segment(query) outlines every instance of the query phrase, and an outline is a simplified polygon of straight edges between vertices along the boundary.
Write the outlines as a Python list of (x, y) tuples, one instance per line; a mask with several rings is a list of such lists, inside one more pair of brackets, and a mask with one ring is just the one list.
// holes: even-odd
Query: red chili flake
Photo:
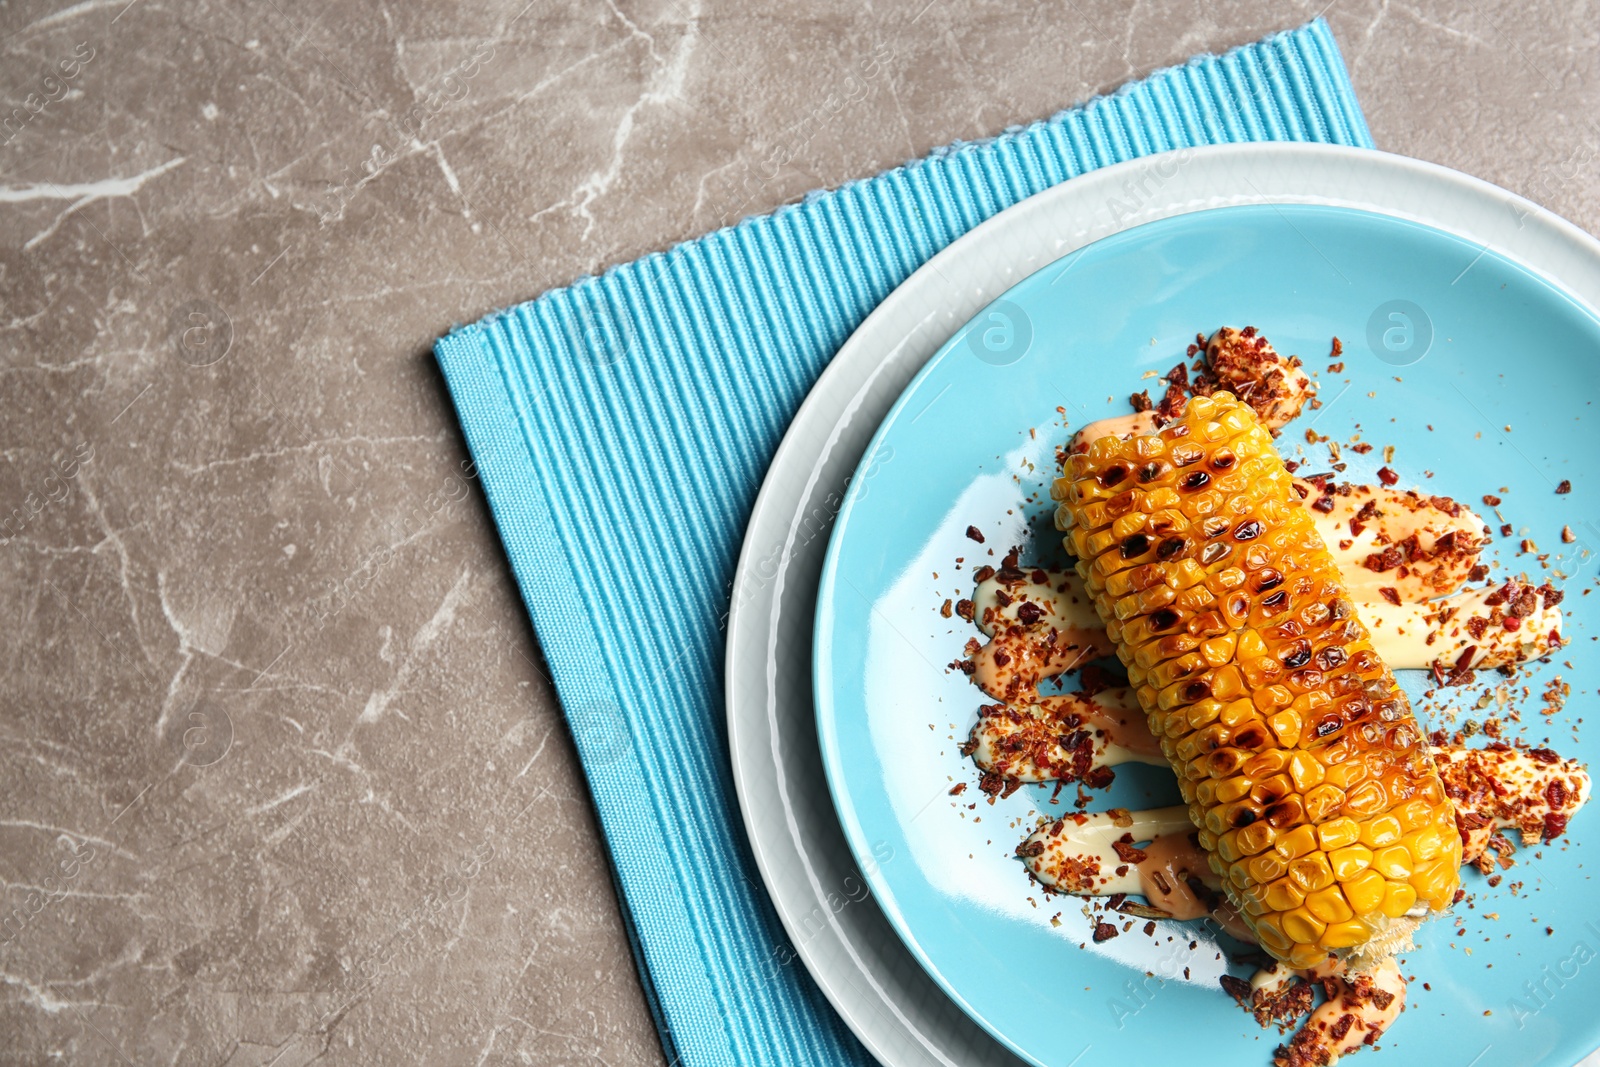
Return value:
[(952, 617), (953, 613), (953, 601), (948, 598), (943, 601), (940, 611), (941, 616), (948, 619)]
[(1503, 621), (1503, 625), (1506, 630), (1514, 632), (1520, 628), (1521, 623), (1521, 619), (1513, 615), (1507, 615)]
[(1560, 604), (1564, 598), (1564, 591), (1547, 584), (1539, 587), (1537, 591), (1542, 598), (1546, 608), (1550, 608)]
[(1501, 497), (1491, 494), (1485, 494), (1482, 498), (1484, 504), (1492, 508), (1499, 507), (1502, 502)]
[(975, 605), (973, 601), (969, 599), (962, 599), (957, 602), (955, 609), (956, 613), (965, 620), (970, 622), (973, 621), (975, 614)]
[(1572, 488), (1570, 480), (1563, 479), (1556, 487), (1555, 492), (1562, 495), (1570, 493)]
[(1022, 858), (1033, 858), (1042, 854), (1046, 850), (1043, 841), (1025, 841), (1017, 846), (1015, 854)]
[(1499, 529), (1500, 536), (1504, 537), (1508, 537), (1512, 536), (1514, 529), (1512, 525), (1508, 523), (1501, 525)]
[(1101, 922), (1096, 925), (1092, 937), (1096, 943), (1103, 942), (1119, 935), (1117, 927), (1110, 923)]
[(1229, 974), (1222, 974), (1219, 980), (1221, 988), (1242, 1005), (1251, 1001), (1253, 997), (1253, 990), (1251, 985), (1248, 981)]
[(985, 542), (984, 534), (975, 526), (969, 525), (966, 531), (966, 536), (970, 539), (980, 544)]
[(1480, 616), (1475, 616), (1468, 619), (1465, 624), (1467, 630), (1475, 640), (1481, 640), (1488, 626), (1488, 620)]
[(1393, 587), (1380, 587), (1379, 592), (1385, 600), (1396, 606), (1400, 606), (1401, 600), (1397, 590)]
[(962, 782), (953, 786), (949, 791), (949, 795), (956, 796), (960, 795), (965, 792), (968, 783)]
[(1551, 813), (1544, 818), (1544, 838), (1548, 841), (1564, 835), (1569, 819), (1567, 815)]
[(1377, 472), (1378, 478), (1385, 486), (1392, 486), (1398, 483), (1399, 479), (1399, 475), (1391, 469), (1384, 465)]
[(1335, 502), (1331, 496), (1322, 496), (1311, 504), (1311, 508), (1324, 514), (1331, 513), (1335, 507)]
[(1564, 783), (1558, 779), (1554, 779), (1546, 786), (1545, 797), (1547, 802), (1553, 811), (1560, 811), (1565, 805), (1569, 794)]
[(1112, 847), (1120, 859), (1129, 864), (1138, 864), (1144, 862), (1148, 857), (1146, 852), (1124, 841), (1119, 840), (1112, 842)]
[(994, 653), (993, 660), (997, 666), (1004, 667), (1008, 665), (1011, 661), (1011, 656), (1004, 652), (998, 651)]
[(1555, 751), (1545, 748), (1536, 748), (1527, 750), (1527, 756), (1539, 763), (1548, 765), (1560, 762), (1561, 757)]
[(1135, 412), (1141, 413), (1150, 411), (1155, 406), (1149, 395), (1148, 390), (1144, 390), (1130, 395), (1130, 402)]
[(1474, 566), (1469, 573), (1469, 581), (1474, 582), (1481, 581), (1488, 576), (1489, 570), (1487, 565), (1480, 564)]
[(1340, 1042), (1345, 1038), (1354, 1023), (1354, 1015), (1350, 1013), (1345, 1013), (1331, 1026), (1328, 1032), (1334, 1042)]
[(1043, 617), (1045, 611), (1036, 604), (1030, 601), (1025, 601), (1017, 609), (1019, 621), (1028, 626), (1035, 624)]

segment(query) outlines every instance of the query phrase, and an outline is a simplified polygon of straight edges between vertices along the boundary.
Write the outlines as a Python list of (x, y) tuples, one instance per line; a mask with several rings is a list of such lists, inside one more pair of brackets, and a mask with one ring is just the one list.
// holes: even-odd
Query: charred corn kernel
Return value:
[(1401, 844), (1378, 850), (1374, 855), (1372, 867), (1385, 878), (1403, 882), (1409, 880), (1414, 864), (1410, 851)]
[(1190, 399), (1183, 415), (1154, 433), (1129, 439), (1105, 436), (1071, 458), (1053, 490), (1059, 523), (1148, 721), (1176, 773), (1210, 864), (1266, 949), (1280, 960), (1321, 958), (1327, 951), (1354, 948), (1381, 931), (1406, 893), (1436, 908), (1447, 906), (1458, 882), (1459, 836), (1448, 833), (1453, 815), (1409, 704), (1371, 644), (1335, 565), (1269, 436), (1248, 407), (1226, 393)]
[(1316, 830), (1310, 825), (1301, 825), (1288, 833), (1280, 835), (1276, 844), (1276, 850), (1286, 859), (1294, 859), (1312, 852), (1317, 847)]
[(1350, 920), (1354, 914), (1339, 886), (1333, 885), (1319, 891), (1308, 894), (1305, 901), (1306, 907), (1318, 919), (1331, 924)]
[(1397, 843), (1402, 838), (1402, 826), (1397, 818), (1385, 815), (1368, 822), (1363, 829), (1361, 839), (1363, 843), (1375, 849)]
[(1301, 906), (1288, 911), (1283, 916), (1283, 930), (1294, 942), (1305, 944), (1313, 944), (1317, 942), (1326, 928), (1326, 923), (1316, 918), (1305, 907)]
[(1357, 914), (1366, 915), (1376, 912), (1381, 908), (1388, 884), (1384, 877), (1375, 870), (1368, 869), (1355, 877), (1343, 883), (1344, 894), (1350, 906)]
[(1361, 829), (1358, 823), (1351, 817), (1342, 817), (1323, 824), (1317, 828), (1318, 841), (1322, 849), (1330, 851), (1336, 850), (1355, 843), (1360, 837)]
[(1417, 892), (1408, 884), (1390, 881), (1386, 885), (1386, 889), (1381, 911), (1390, 918), (1398, 918), (1406, 914), (1415, 904), (1418, 898)]
[(1363, 845), (1353, 844), (1330, 853), (1329, 858), (1336, 879), (1341, 882), (1349, 882), (1371, 867), (1374, 854)]

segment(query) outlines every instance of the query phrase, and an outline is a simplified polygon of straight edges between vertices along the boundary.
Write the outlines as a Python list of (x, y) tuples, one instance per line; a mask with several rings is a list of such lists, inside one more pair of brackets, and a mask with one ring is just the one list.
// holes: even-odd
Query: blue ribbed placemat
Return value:
[(1320, 20), (1218, 57), (1202, 57), (991, 141), (950, 146), (917, 161), (581, 281), (449, 334), (436, 348), (511, 563), (573, 729), (610, 850), (642, 973), (670, 1056), (686, 1066), (864, 1064), (870, 1060), (800, 967), (770, 968), (775, 946), (787, 943), (747, 851), (728, 762), (721, 692), (724, 628), (731, 576), (760, 480), (794, 412), (831, 357), (879, 301), (937, 251), (996, 212), (1059, 182), (1101, 166), (1185, 146), (1261, 139), (1372, 146), (1330, 30)]

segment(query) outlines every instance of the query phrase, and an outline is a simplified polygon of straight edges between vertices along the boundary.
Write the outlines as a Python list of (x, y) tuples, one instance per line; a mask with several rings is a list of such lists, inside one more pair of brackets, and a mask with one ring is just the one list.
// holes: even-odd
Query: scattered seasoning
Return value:
[(1569, 544), (1576, 542), (1576, 537), (1571, 529), (1570, 525), (1564, 525), (1561, 532), (1561, 542)]
[(1112, 938), (1119, 936), (1119, 930), (1113, 924), (1105, 922), (1098, 922), (1093, 933), (1093, 940), (1097, 943), (1103, 942)]
[(1556, 487), (1555, 492), (1559, 495), (1564, 495), (1571, 492), (1571, 484), (1570, 480), (1563, 479)]
[(1378, 468), (1377, 475), (1380, 481), (1387, 486), (1392, 486), (1398, 483), (1399, 477), (1397, 473), (1387, 466)]
[(1502, 498), (1492, 494), (1485, 494), (1482, 498), (1484, 504), (1492, 508), (1501, 506)]
[(953, 613), (953, 601), (948, 598), (943, 601), (940, 611), (941, 616), (948, 619), (952, 617)]
[(966, 536), (970, 539), (980, 544), (985, 543), (985, 538), (981, 531), (975, 526), (969, 525), (966, 530)]

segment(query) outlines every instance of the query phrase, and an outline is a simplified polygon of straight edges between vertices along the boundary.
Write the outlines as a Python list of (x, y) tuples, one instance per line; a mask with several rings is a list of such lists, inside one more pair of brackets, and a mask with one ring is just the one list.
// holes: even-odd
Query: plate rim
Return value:
[[(1257, 142), (1180, 149), (1093, 170), (1028, 198), (977, 225), (919, 267), (864, 319), (817, 379), (783, 436), (751, 511), (733, 580), (725, 659), (725, 708), (735, 789), (752, 854), (795, 953), (843, 1021), (881, 1063), (909, 1063), (846, 988), (812, 937), (798, 936), (801, 916), (792, 912), (775, 883), (778, 854), (756, 825), (757, 777), (764, 766), (750, 766), (740, 757), (755, 717), (742, 714), (743, 696), (734, 679), (755, 668), (770, 679), (773, 664), (767, 659), (783, 575), (795, 559), (787, 549), (792, 536), (795, 498), (782, 483), (792, 467), (805, 482), (816, 481), (825, 456), (802, 456), (812, 442), (800, 438), (832, 400), (835, 415), (822, 428), (836, 431), (843, 415), (833, 394), (866, 357), (885, 354), (875, 333), (914, 307), (911, 303), (945, 269), (1039, 215), (1047, 220), (1062, 207), (1118, 188), (1127, 176), (1169, 164), (1180, 168), (1198, 158), (1237, 170), (1251, 190), (1235, 189), (1231, 203), (1300, 203), (1353, 207), (1422, 224), (1489, 247), (1465, 222), (1418, 215), (1383, 201), (1392, 184), (1404, 178), (1449, 188), (1479, 209), (1497, 204), (1540, 241), (1535, 260), (1563, 247), (1571, 254), (1568, 267), (1589, 269), (1588, 286), (1578, 286), (1554, 264), (1534, 262), (1515, 249), (1496, 244), (1493, 249), (1593, 310), (1600, 304), (1600, 241), (1566, 220), (1512, 192), (1447, 167), (1371, 149), (1292, 142)], [(1054, 251), (1019, 278), (985, 281), (991, 292), (974, 306), (976, 311), (1033, 272), (1098, 239), (1142, 223), (1227, 206), (1211, 199), (1186, 199), (1182, 182), (1160, 185), (1131, 222), (1085, 240), (1056, 237)], [(757, 534), (778, 520), (788, 526), (775, 580), (756, 578)], [(913, 377), (971, 317), (958, 313), (950, 330), (928, 348)], [(926, 1048), (934, 1062), (952, 1062), (907, 1022), (905, 1034)], [(1308, 189), (1320, 183), (1344, 186), (1346, 200)], [(1281, 173), (1308, 162), (1333, 174)], [(841, 930), (831, 916), (824, 928), (843, 943)], [(1266, 191), (1249, 181), (1248, 172), (1269, 182)], [(804, 862), (805, 851), (792, 841), (785, 845)], [(998, 1050), (1005, 1047), (988, 1029), (981, 1029)], [(764, 625), (766, 640), (756, 640)]]

